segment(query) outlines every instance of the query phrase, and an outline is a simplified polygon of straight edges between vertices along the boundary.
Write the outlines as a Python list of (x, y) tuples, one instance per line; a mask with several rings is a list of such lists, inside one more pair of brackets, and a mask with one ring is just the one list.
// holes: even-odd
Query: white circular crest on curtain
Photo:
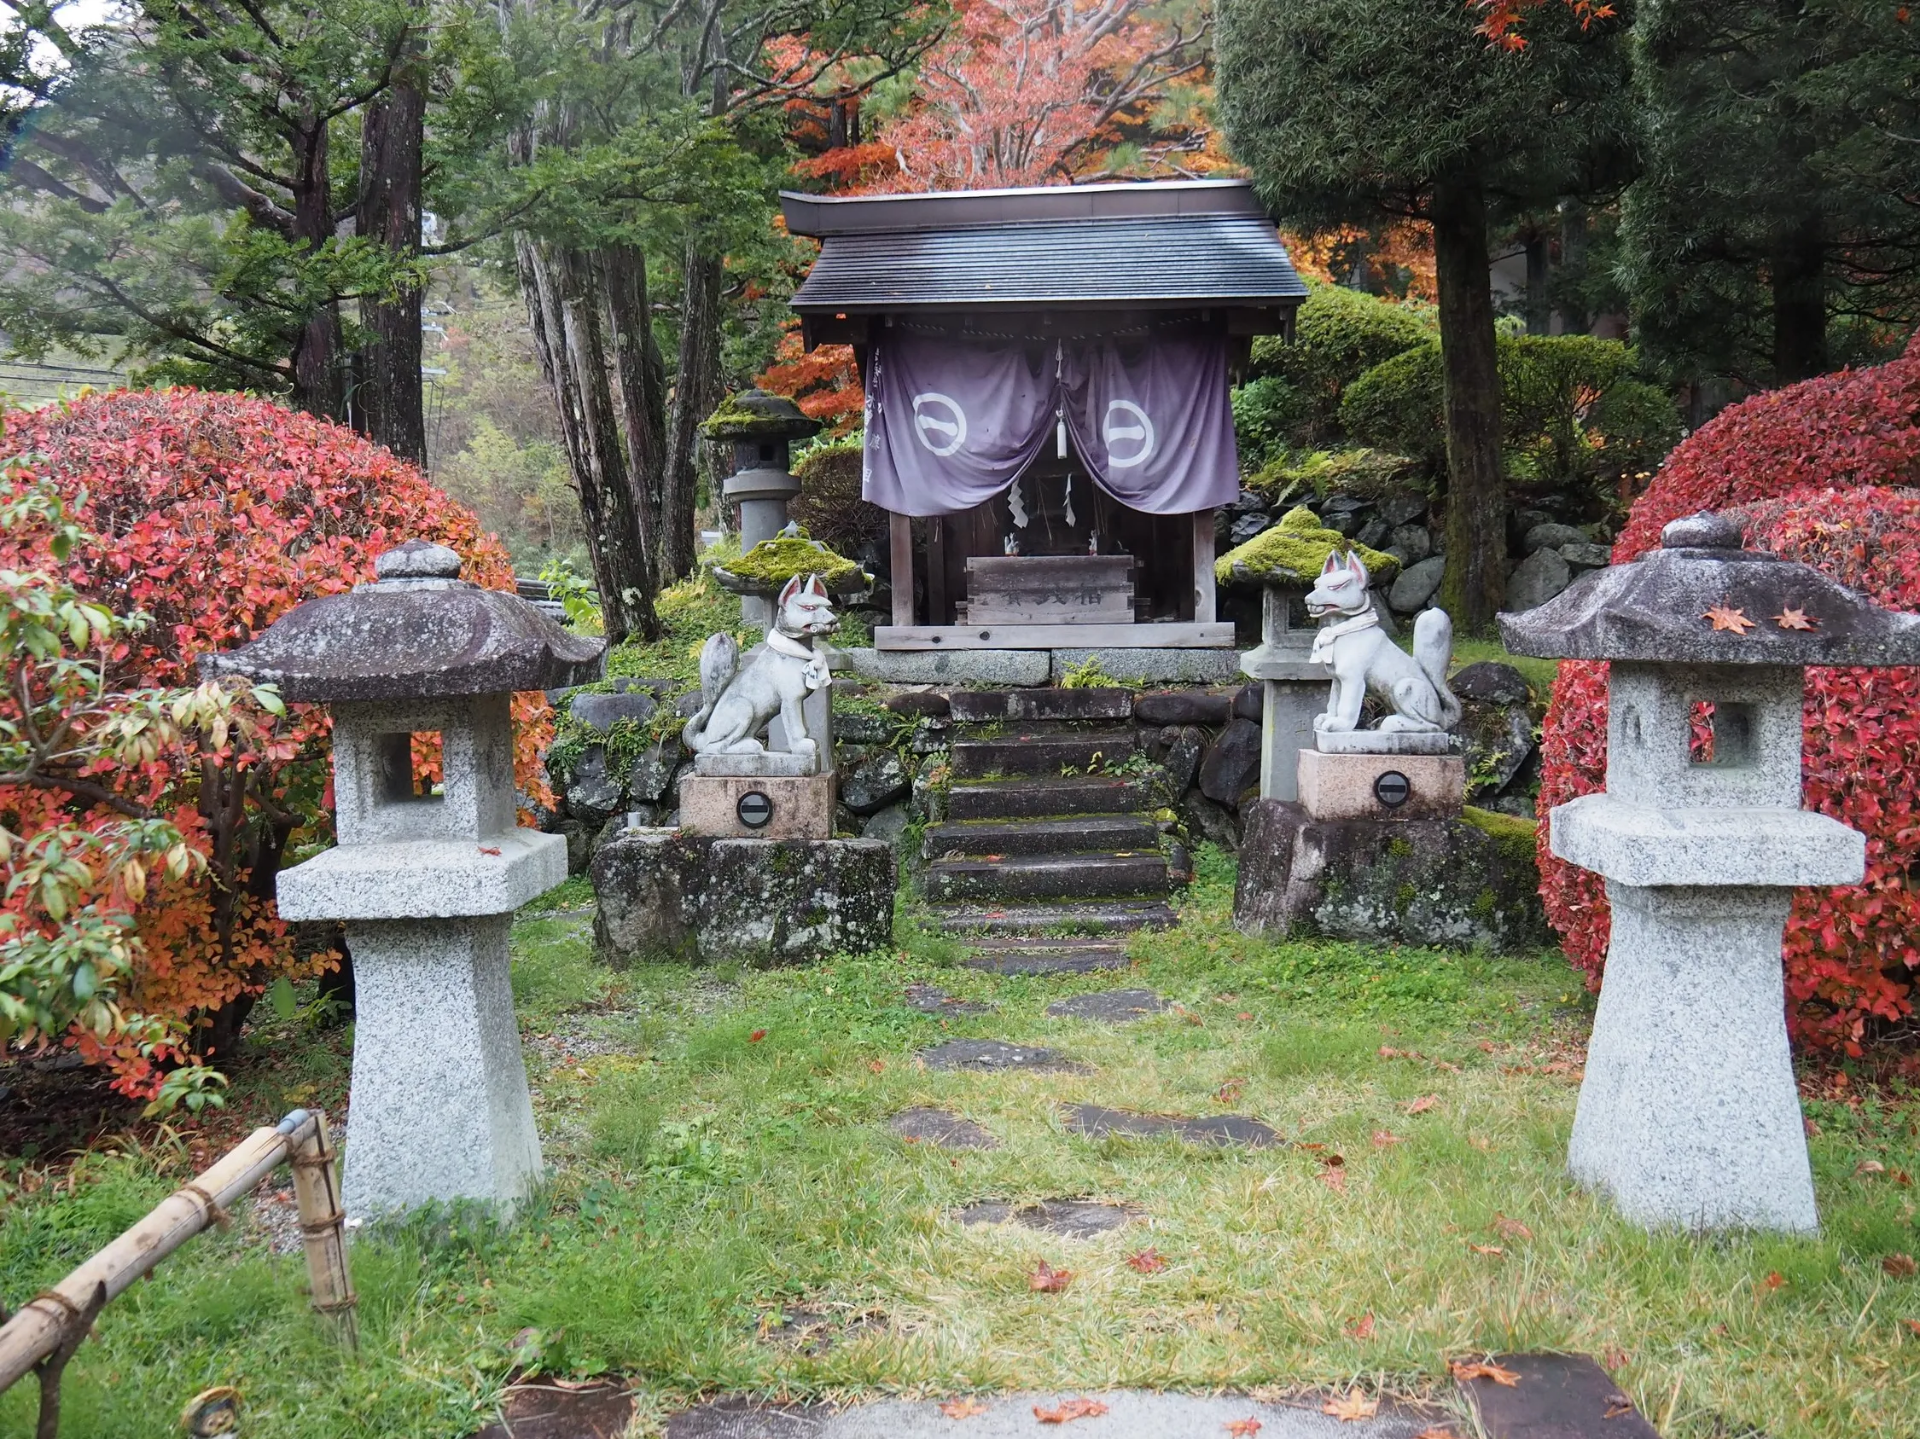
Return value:
[[(916, 435), (920, 443), (938, 458), (954, 454), (966, 441), (968, 430), (967, 417), (960, 404), (948, 395), (930, 391), (914, 395), (912, 399)], [(951, 418), (941, 419), (937, 412), (929, 413), (922, 411), (925, 406), (943, 406)], [(930, 431), (947, 437), (937, 442), (930, 437)]]
[[(1109, 403), (1103, 424), (1102, 435), (1108, 447), (1108, 463), (1112, 468), (1129, 469), (1144, 463), (1153, 455), (1156, 437), (1153, 424), (1144, 410), (1131, 400), (1115, 399)], [(1134, 453), (1123, 455), (1116, 447), (1124, 441), (1139, 441), (1139, 447)], [(1123, 411), (1137, 419), (1137, 425), (1115, 423), (1117, 411)]]

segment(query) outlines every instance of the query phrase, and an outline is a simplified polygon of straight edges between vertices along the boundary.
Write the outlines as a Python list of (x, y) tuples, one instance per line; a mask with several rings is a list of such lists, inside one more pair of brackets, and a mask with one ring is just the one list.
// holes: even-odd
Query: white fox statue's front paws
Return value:
[(1344, 732), (1353, 730), (1356, 726), (1352, 723), (1335, 714), (1324, 712), (1314, 717), (1314, 729), (1319, 732)]

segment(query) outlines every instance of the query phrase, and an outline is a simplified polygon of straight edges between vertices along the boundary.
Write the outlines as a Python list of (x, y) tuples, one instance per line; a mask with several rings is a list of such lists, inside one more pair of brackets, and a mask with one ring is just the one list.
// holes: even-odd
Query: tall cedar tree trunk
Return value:
[(1773, 364), (1775, 384), (1787, 384), (1824, 373), (1828, 367), (1827, 324), (1824, 289), (1825, 255), (1821, 223), (1818, 215), (1809, 217), (1776, 240), (1769, 263), (1773, 311)]
[(653, 601), (656, 582), (609, 381), (603, 321), (594, 256), (576, 249), (539, 242), (523, 234), (515, 241), (518, 272), (540, 365), (558, 410), (570, 468), (581, 503), (590, 557), (609, 641), (616, 644), (635, 634), (651, 641), (661, 632)]
[(661, 575), (678, 579), (692, 572), (695, 553), (694, 517), (696, 496), (699, 425), (719, 403), (719, 311), (724, 262), (701, 253), (695, 242), (689, 241), (685, 254), (680, 343), (671, 411), (667, 428), (667, 449), (662, 488), (658, 564)]
[[(296, 342), (292, 363), (293, 374), (292, 403), (296, 409), (324, 418), (339, 419), (345, 400), (341, 359), (342, 331), (337, 306), (330, 301), (315, 311), (306, 322)], [(294, 192), (292, 238), (317, 251), (332, 237), (334, 224), (330, 206), (330, 180), (327, 120), (310, 114), (299, 117), (292, 140), (296, 169)]]
[(1476, 174), (1437, 180), (1431, 201), (1443, 366), (1443, 387), (1449, 479), (1443, 603), (1458, 625), (1469, 633), (1488, 630), (1505, 599), (1506, 501), (1502, 469), (1500, 396), (1484, 190)]
[(598, 262), (624, 422), (630, 480), (643, 551), (651, 557), (660, 553), (662, 482), (666, 469), (666, 384), (664, 362), (653, 332), (644, 254), (631, 246), (611, 246), (599, 251)]
[[(363, 122), (357, 217), (358, 234), (409, 260), (419, 253), (425, 94), (418, 68), (424, 42), (417, 31), (408, 37), (391, 87), (367, 107)], [(410, 276), (393, 293), (360, 300), (360, 319), (371, 338), (356, 358), (355, 427), (402, 458), (424, 467), (427, 459), (422, 386), (421, 290)]]

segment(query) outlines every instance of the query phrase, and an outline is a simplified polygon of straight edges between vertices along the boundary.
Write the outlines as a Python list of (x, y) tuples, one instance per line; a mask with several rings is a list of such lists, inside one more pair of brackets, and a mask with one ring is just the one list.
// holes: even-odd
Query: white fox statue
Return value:
[(767, 633), (765, 646), (744, 670), (739, 669), (739, 647), (731, 635), (717, 632), (704, 643), (699, 661), (702, 705), (681, 732), (686, 747), (697, 754), (753, 754), (765, 751), (758, 734), (777, 713), (781, 718), (791, 753), (817, 757), (821, 747), (807, 729), (804, 708), (806, 697), (832, 683), (825, 656), (814, 648), (815, 639), (834, 633), (839, 624), (819, 575), (789, 579), (777, 598), (774, 625)]
[(1451, 658), (1452, 624), (1444, 610), (1427, 609), (1415, 620), (1412, 656), (1396, 646), (1381, 627), (1370, 596), (1368, 573), (1357, 554), (1340, 557), (1330, 554), (1304, 604), (1313, 618), (1341, 617), (1317, 630), (1309, 658), (1331, 666), (1334, 674), (1327, 710), (1313, 721), (1317, 734), (1356, 731), (1369, 689), (1389, 702), (1394, 710), (1376, 726), (1383, 733), (1445, 733), (1459, 724), (1462, 708), (1445, 680)]

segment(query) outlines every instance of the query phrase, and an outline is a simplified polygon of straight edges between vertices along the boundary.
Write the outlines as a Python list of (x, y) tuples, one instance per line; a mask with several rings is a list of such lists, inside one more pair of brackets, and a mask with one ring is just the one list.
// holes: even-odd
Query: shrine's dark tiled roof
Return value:
[(1291, 311), (1307, 292), (1268, 218), (1245, 181), (1208, 181), (962, 192), (904, 196), (844, 197), (782, 195), (789, 230), (822, 238), (822, 252), (792, 303), (802, 314), (895, 313), (990, 309), (1273, 308)]

